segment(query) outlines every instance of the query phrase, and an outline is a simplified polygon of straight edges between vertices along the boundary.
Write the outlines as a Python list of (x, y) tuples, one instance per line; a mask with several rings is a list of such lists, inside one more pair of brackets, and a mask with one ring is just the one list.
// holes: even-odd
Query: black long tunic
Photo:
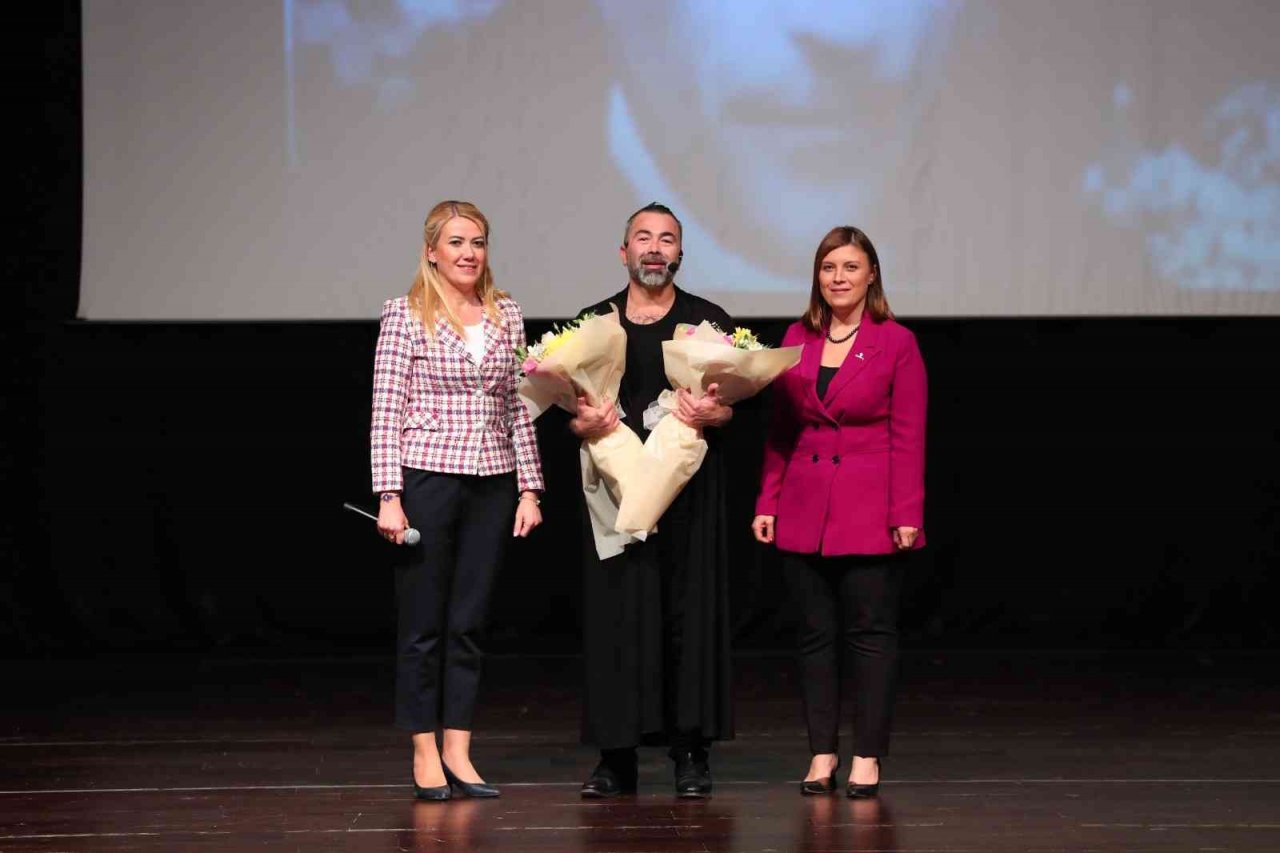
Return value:
[[(604, 749), (667, 742), (672, 732), (697, 732), (705, 739), (727, 739), (733, 737), (729, 665), (728, 558), (724, 512), (725, 471), (716, 428), (706, 431), (709, 448), (702, 466), (658, 523), (658, 531), (645, 542), (629, 545), (623, 554), (601, 562), (597, 557), (584, 511), (584, 655), (586, 674), (583, 740)], [(715, 304), (676, 288), (676, 300), (667, 315), (655, 324), (637, 325), (626, 320), (627, 291), (585, 310), (605, 315), (616, 304), (627, 334), (627, 364), (619, 395), (625, 414), (624, 423), (644, 438), (643, 410), (669, 385), (663, 368), (661, 342), (672, 337), (676, 324), (710, 320), (731, 332), (730, 316)]]

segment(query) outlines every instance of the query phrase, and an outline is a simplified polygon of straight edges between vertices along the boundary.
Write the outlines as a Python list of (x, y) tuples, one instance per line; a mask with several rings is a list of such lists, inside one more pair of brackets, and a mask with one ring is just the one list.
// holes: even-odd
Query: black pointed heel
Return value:
[(442, 761), (442, 767), (449, 787), (464, 797), (475, 798), (495, 798), (501, 796), (498, 787), (484, 783), (471, 783), (462, 781)]
[(451, 799), (451, 790), (448, 784), (440, 786), (423, 787), (418, 785), (415, 778), (413, 784), (415, 799), (425, 801), (445, 801)]
[(836, 772), (839, 768), (839, 762), (838, 762), (827, 779), (810, 780), (802, 781), (800, 788), (802, 795), (808, 796), (832, 794), (836, 789)]
[[(846, 792), (848, 798), (853, 799), (868, 799), (877, 797), (880, 785), (879, 781), (873, 784), (860, 784), (854, 783), (851, 778), (848, 784)], [(881, 759), (877, 757), (877, 768), (880, 779), (882, 778), (883, 770), (883, 763)]]

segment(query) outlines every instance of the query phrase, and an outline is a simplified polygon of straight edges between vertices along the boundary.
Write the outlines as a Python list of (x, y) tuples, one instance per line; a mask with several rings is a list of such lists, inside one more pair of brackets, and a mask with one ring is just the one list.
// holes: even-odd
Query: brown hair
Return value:
[[(417, 273), (408, 294), (409, 309), (417, 315), (428, 335), (433, 337), (438, 317), (443, 314), (449, 323), (460, 336), (464, 334), (462, 324), (454, 314), (443, 294), (442, 288), (449, 286), (443, 279), (435, 265), (427, 260), (427, 246), (434, 247), (446, 223), (454, 218), (465, 218), (477, 224), (488, 243), (489, 227), (487, 220), (475, 205), (463, 201), (447, 200), (433, 206), (424, 223), (424, 242)], [(486, 256), (485, 269), (476, 286), (476, 293), (481, 301), (484, 312), (494, 323), (502, 324), (502, 316), (496, 302), (507, 295), (495, 287), (491, 268)]]
[(829, 231), (819, 244), (814, 259), (811, 293), (808, 308), (802, 318), (804, 325), (813, 332), (821, 332), (829, 326), (831, 318), (831, 309), (822, 295), (819, 274), (823, 259), (833, 251), (847, 245), (855, 246), (866, 254), (874, 276), (868, 286), (864, 309), (875, 321), (880, 322), (893, 316), (883, 289), (883, 278), (876, 250), (868, 236), (858, 228), (851, 226), (839, 226)]

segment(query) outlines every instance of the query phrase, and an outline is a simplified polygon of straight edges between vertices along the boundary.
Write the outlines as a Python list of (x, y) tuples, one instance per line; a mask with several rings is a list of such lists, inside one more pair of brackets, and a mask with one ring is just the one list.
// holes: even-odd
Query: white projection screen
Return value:
[(491, 261), (499, 286), (514, 294), (530, 318), (561, 318), (625, 285), (617, 250), (627, 214), (653, 199), (668, 203), (683, 219), (685, 258), (677, 283), (717, 300), (738, 317), (795, 316), (803, 309), (817, 242), (832, 225), (858, 224), (877, 242), (893, 309), (906, 316), (1080, 316), (1278, 314), (1280, 300), (1280, 2), (1251, 0), (483, 0), (83, 0), (85, 177), (81, 317), (92, 320), (373, 319), (383, 299), (406, 292), (416, 265), (424, 215), (434, 202), (453, 197), (476, 202), (492, 222)]

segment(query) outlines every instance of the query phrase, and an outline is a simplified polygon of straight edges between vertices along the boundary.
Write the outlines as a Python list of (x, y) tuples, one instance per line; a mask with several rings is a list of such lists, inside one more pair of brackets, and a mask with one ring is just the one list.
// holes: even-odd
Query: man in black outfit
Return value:
[[(732, 738), (729, 664), (728, 567), (724, 513), (725, 470), (716, 432), (732, 418), (732, 409), (720, 402), (713, 388), (697, 401), (684, 389), (677, 389), (679, 406), (671, 415), (704, 432), (709, 448), (703, 464), (658, 523), (656, 533), (606, 560), (599, 560), (587, 531), (584, 588), (584, 658), (586, 670), (584, 740), (601, 748), (601, 760), (581, 789), (583, 798), (609, 797), (636, 791), (637, 745), (665, 744), (675, 764), (675, 791), (680, 797), (706, 797), (712, 787), (707, 751), (712, 740)], [(729, 333), (733, 321), (719, 306), (675, 287), (673, 280), (682, 256), (680, 222), (666, 206), (652, 202), (628, 218), (620, 255), (630, 277), (625, 290), (586, 310), (605, 315), (616, 304), (627, 336), (626, 368), (619, 393), (622, 423), (645, 440), (644, 412), (668, 386), (660, 343), (673, 337), (676, 324), (710, 320)], [(582, 400), (569, 428), (582, 439), (608, 433), (621, 417), (610, 400), (595, 408)]]

